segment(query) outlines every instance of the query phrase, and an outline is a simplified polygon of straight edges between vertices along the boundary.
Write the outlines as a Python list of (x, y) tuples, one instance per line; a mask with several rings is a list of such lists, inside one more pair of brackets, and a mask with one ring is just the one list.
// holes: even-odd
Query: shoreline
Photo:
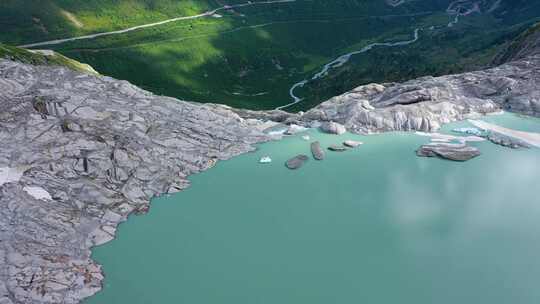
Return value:
[[(291, 152), (291, 156), (298, 152), (302, 152), (300, 151), (287, 151), (287, 153)], [(410, 135), (415, 134), (412, 132), (404, 132), (405, 134)], [(360, 157), (362, 157), (362, 152), (363, 151), (359, 150), (361, 152), (357, 155)], [(467, 120), (462, 120), (458, 122), (461, 123), (467, 122), (465, 121)], [(300, 134), (299, 134), (295, 136), (290, 136), (293, 137), (299, 137), (302, 135)], [(253, 162), (252, 166), (256, 166), (258, 165), (254, 162)], [(391, 132), (383, 132), (385, 133), (380, 133), (382, 134), (393, 133)], [(261, 153), (265, 154), (267, 152), (265, 151), (261, 151)], [(253, 160), (255, 160), (258, 158), (256, 157), (252, 157)], [(306, 143), (306, 148), (308, 145), (308, 143)], [(269, 143), (273, 144), (273, 141)], [(281, 166), (281, 163), (279, 163), (279, 166)], [(229, 170), (231, 167), (232, 166), (229, 166)], [(513, 152), (509, 152), (507, 153), (511, 153)], [(510, 114), (513, 115), (515, 114)], [(340, 140), (342, 139), (341, 137)], [(300, 140), (299, 138), (298, 141)], [(315, 139), (317, 139), (316, 137)], [(281, 150), (283, 150), (282, 148)], [(126, 228), (125, 226), (124, 228)], [(128, 233), (127, 231), (126, 233)]]
[(483, 121), (479, 120), (475, 120), (469, 119), (468, 121), (477, 128), (502, 134), (503, 135), (515, 138), (527, 143), (533, 146), (540, 148), (540, 133), (535, 133), (516, 130), (511, 129), (500, 126)]

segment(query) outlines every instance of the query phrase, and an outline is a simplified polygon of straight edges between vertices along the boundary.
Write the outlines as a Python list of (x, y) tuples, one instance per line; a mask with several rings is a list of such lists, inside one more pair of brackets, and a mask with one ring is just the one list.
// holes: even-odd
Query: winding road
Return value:
[(255, 2), (249, 1), (245, 3), (233, 5), (226, 5), (197, 15), (178, 17), (165, 20), (158, 22), (141, 25), (119, 30), (99, 33), (69, 38), (46, 41), (22, 45), (18, 46), (24, 48), (32, 48), (40, 46), (52, 45), (56, 45), (72, 41), (92, 39), (105, 36), (122, 34), (133, 31), (162, 25), (173, 22), (185, 20), (189, 20), (207, 17), (215, 14), (220, 11), (243, 7), (283, 3), (290, 3), (298, 1), (296, 0), (272, 0), (268, 1), (261, 1)]

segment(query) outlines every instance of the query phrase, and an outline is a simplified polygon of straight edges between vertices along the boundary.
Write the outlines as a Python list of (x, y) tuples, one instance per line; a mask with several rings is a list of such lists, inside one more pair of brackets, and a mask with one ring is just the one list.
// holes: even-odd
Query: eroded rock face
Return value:
[(416, 131), (433, 132), (439, 129), (443, 124), (503, 110), (536, 116), (540, 116), (540, 54), (483, 71), (440, 77), (426, 77), (402, 83), (383, 84), (372, 84), (359, 87), (352, 91), (330, 99), (304, 114), (300, 119), (306, 125), (313, 121), (334, 122), (344, 125), (348, 131), (355, 133), (372, 133), (388, 131)]
[[(231, 111), (153, 95), (125, 82), (106, 77), (98, 77), (81, 74), (62, 68), (38, 67), (0, 60), (0, 166), (3, 172), (22, 170), (22, 176), (6, 178), (0, 186), (0, 303), (76, 303), (100, 290), (103, 276), (99, 265), (90, 259), (90, 247), (108, 242), (114, 238), (116, 228), (130, 213), (147, 211), (152, 196), (179, 191), (189, 186), (187, 176), (209, 168), (218, 160), (223, 160), (254, 149), (252, 144), (269, 139), (255, 127), (256, 122), (247, 122)], [(50, 195), (30, 196), (27, 189), (43, 189)]]

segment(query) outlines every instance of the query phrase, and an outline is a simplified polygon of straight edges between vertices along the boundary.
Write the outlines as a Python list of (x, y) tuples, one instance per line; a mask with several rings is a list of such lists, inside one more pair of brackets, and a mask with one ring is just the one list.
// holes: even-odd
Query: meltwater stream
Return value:
[[(406, 46), (415, 43), (420, 39), (419, 34), (420, 30), (426, 30), (421, 28), (416, 28), (413, 32), (413, 38), (407, 40), (392, 42), (376, 42), (368, 45), (359, 50), (350, 52), (340, 56), (323, 66), (321, 70), (311, 77), (311, 79), (305, 79), (294, 84), (289, 90), (289, 95), (293, 101), (282, 106), (277, 107), (276, 110), (282, 110), (288, 108), (301, 102), (303, 99), (295, 94), (296, 90), (303, 87), (311, 81), (317, 80), (323, 78), (328, 75), (329, 71), (332, 69), (338, 68), (350, 61), (351, 57), (368, 52), (377, 47), (395, 47)], [(445, 26), (452, 27), (458, 24), (461, 17), (470, 15), (474, 13), (481, 13), (480, 7), (478, 2), (470, 0), (457, 0), (450, 3), (446, 11), (446, 13), (453, 19)], [(389, 4), (395, 7), (400, 6), (408, 1), (398, 1), (396, 2), (389, 2)], [(430, 30), (441, 28), (441, 25), (433, 25)]]
[[(413, 38), (408, 40), (393, 42), (378, 42), (370, 44), (357, 51), (355, 51), (345, 54), (326, 64), (322, 68), (319, 72), (312, 76), (311, 81), (319, 79), (325, 77), (328, 73), (330, 69), (334, 69), (342, 66), (348, 62), (352, 56), (362, 54), (372, 50), (373, 48), (380, 47), (395, 47), (408, 45), (416, 42), (419, 38), (419, 33), (420, 29), (418, 28), (413, 31)], [(293, 102), (276, 108), (276, 110), (281, 110), (292, 106), (300, 102), (303, 99), (295, 95), (294, 91), (297, 89), (302, 87), (307, 84), (311, 80), (304, 80), (297, 83), (292, 86), (289, 92), (290, 95), (293, 100)]]
[[(298, 304), (359, 303), (382, 304), (392, 303), (437, 304), (473, 303), (478, 304), (537, 304), (540, 300), (538, 281), (540, 277), (540, 149), (514, 151), (487, 142), (475, 143), (483, 153), (480, 157), (465, 163), (415, 157), (414, 150), (428, 139), (413, 134), (397, 133), (369, 136), (330, 136), (311, 131), (310, 136), (326, 146), (350, 139), (364, 141), (364, 146), (342, 153), (327, 153), (327, 159), (320, 162), (312, 159), (299, 171), (288, 171), (283, 164), (286, 159), (299, 153), (309, 154), (309, 144), (299, 136), (261, 145), (258, 151), (219, 164), (209, 171), (192, 177), (192, 187), (178, 194), (154, 200), (150, 213), (143, 216), (135, 216), (120, 227), (117, 239), (104, 246), (95, 248), (93, 257), (105, 267), (104, 290), (85, 302), (91, 304), (160, 304), (170, 303), (211, 304)], [(506, 114), (485, 118), (490, 122), (525, 131), (540, 132), (540, 120)], [(257, 164), (262, 155), (270, 155), (275, 161), (268, 165)], [(467, 126), (466, 122), (444, 128)]]

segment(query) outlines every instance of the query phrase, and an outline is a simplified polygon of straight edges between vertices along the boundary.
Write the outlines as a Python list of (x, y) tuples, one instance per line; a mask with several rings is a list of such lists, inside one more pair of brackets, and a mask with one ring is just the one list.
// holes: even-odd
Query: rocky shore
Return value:
[(268, 136), (257, 129), (257, 122), (245, 120), (230, 111), (153, 95), (126, 82), (104, 77), (88, 75), (57, 67), (33, 66), (1, 59), (0, 69), (0, 182), (0, 303), (76, 303), (100, 290), (103, 278), (100, 266), (90, 259), (90, 247), (103, 244), (113, 239), (118, 224), (126, 220), (130, 213), (148, 211), (150, 199), (157, 195), (177, 192), (189, 186), (188, 176), (207, 169), (222, 160), (253, 150), (253, 144), (269, 140)]
[(401, 83), (371, 84), (361, 86), (351, 91), (331, 99), (304, 113), (297, 114), (280, 111), (261, 112), (241, 110), (233, 110), (242, 117), (259, 119), (276, 118), (280, 123), (302, 125), (307, 127), (320, 126), (323, 131), (335, 134), (341, 134), (346, 130), (353, 133), (366, 134), (394, 131), (413, 131), (434, 132), (447, 123), (474, 118), (505, 111), (540, 117), (540, 49), (528, 49), (529, 57), (521, 58), (487, 70), (439, 77), (425, 77)]

